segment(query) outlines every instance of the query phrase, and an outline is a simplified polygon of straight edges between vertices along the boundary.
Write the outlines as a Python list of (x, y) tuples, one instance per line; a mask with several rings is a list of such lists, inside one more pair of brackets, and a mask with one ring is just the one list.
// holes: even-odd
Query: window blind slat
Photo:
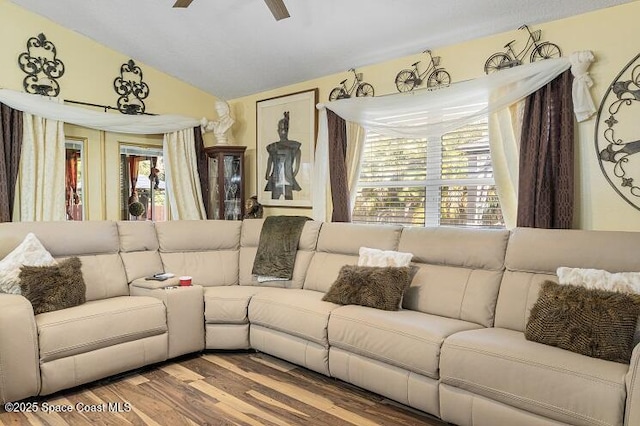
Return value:
[[(409, 139), (387, 138), (374, 134), (368, 134), (365, 144), (359, 183), (359, 190), (353, 212), (353, 221), (360, 223), (392, 223), (410, 226), (441, 225), (483, 227), (504, 227), (494, 182), (488, 136), (488, 124), (485, 120), (448, 133), (437, 139)], [(396, 121), (406, 120), (408, 124), (420, 122), (421, 116), (395, 117)]]

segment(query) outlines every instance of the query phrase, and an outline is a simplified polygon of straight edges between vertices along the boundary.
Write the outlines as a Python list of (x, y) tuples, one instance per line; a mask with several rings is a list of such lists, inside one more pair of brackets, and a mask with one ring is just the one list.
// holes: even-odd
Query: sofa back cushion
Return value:
[(341, 267), (345, 265), (357, 265), (360, 247), (366, 247), (384, 250), (397, 250), (402, 227), (397, 226), (383, 225), (371, 225), (336, 223), (323, 223), (318, 238), (315, 254), (312, 258), (305, 278), (303, 288), (317, 291), (326, 292), (335, 281), (339, 274)]
[(26, 222), (6, 223), (0, 225), (0, 258), (4, 257), (20, 243), (29, 232), (33, 232), (51, 254), (57, 259), (62, 259), (73, 256), (79, 257), (82, 263), (82, 271), (86, 286), (86, 300), (90, 301), (129, 294), (125, 269), (119, 254), (119, 239), (116, 223), (112, 221), (88, 221), (78, 222), (72, 221), (62, 222)]
[(155, 224), (159, 245), (160, 255), (165, 272), (171, 272), (178, 276), (187, 275), (193, 277), (193, 284), (206, 286), (238, 285), (239, 274), (238, 270), (241, 228), (242, 222), (218, 220), (194, 221), (178, 221), (160, 222)]
[(497, 297), (504, 267), (504, 260), (509, 234), (508, 230), (485, 230), (444, 227), (435, 228), (404, 228), (399, 243), (398, 251), (412, 253), (415, 272), (411, 285), (404, 295), (403, 308), (472, 322), (488, 327), (493, 325)]
[(525, 228), (517, 228), (512, 231), (507, 250), (505, 261), (506, 270), (503, 277), (497, 304), (495, 326), (521, 331), (525, 330), (531, 308), (537, 300), (541, 284), (546, 280), (557, 281), (556, 270), (561, 266), (579, 268), (603, 269), (613, 273), (618, 272), (635, 272), (640, 271), (638, 256), (640, 252), (640, 232), (569, 230), (556, 230)]
[(288, 288), (302, 288), (308, 267), (315, 252), (319, 233), (322, 223), (317, 221), (307, 221), (304, 226), (299, 242), (295, 260), (292, 280), (280, 281), (270, 281), (259, 283), (252, 274), (253, 265), (260, 239), (260, 234), (264, 223), (264, 219), (248, 219), (243, 221), (241, 237), (239, 280), (240, 285), (251, 285), (268, 286)]
[(159, 245), (155, 227), (153, 222), (149, 221), (122, 221), (117, 222), (120, 244), (120, 254), (126, 271), (127, 279), (129, 283), (137, 279), (163, 272), (163, 266), (159, 251)]

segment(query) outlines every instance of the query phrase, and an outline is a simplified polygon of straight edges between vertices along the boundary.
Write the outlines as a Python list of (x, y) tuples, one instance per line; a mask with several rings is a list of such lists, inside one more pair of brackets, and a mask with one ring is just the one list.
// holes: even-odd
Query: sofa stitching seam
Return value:
[[(90, 346), (101, 343), (118, 340), (122, 338), (129, 337), (137, 335), (145, 335), (150, 332), (154, 333), (158, 331), (166, 331), (166, 327), (161, 326), (150, 329), (144, 330), (146, 331), (128, 333), (110, 337), (98, 340), (94, 340), (91, 342), (83, 343), (52, 351), (47, 351), (42, 355), (42, 359), (43, 358), (72, 350)], [(153, 334), (147, 337), (150, 337), (158, 334)]]
[(209, 300), (232, 301), (245, 301), (250, 302), (251, 298), (251, 296), (250, 296), (246, 298), (238, 297), (234, 298), (228, 297), (210, 296), (204, 295), (205, 300)]
[(532, 284), (534, 275), (532, 273), (529, 277), (527, 285), (527, 289), (524, 308), (523, 313), (522, 323), (523, 327), (523, 331), (526, 330), (527, 318), (527, 307), (529, 304), (531, 289)]
[(291, 304), (282, 303), (278, 302), (268, 299), (260, 299), (255, 297), (251, 300), (255, 299), (258, 301), (266, 302), (271, 304), (289, 308), (295, 311), (300, 311), (300, 312), (313, 314), (319, 317), (323, 317), (328, 316), (323, 313), (316, 312), (309, 309), (302, 308), (290, 305)]
[(633, 399), (634, 392), (638, 369), (639, 367), (638, 365), (640, 357), (636, 357), (635, 363), (630, 383), (630, 390), (628, 395), (627, 395), (625, 415), (624, 418), (624, 424), (628, 424), (629, 419), (631, 416), (631, 411), (634, 405), (630, 403)]
[(389, 332), (393, 334), (398, 334), (417, 341), (420, 341), (433, 346), (440, 347), (443, 343), (437, 343), (403, 331), (387, 328), (381, 327), (372, 323), (362, 320), (354, 318), (348, 317), (333, 313), (330, 317), (335, 317), (339, 319), (349, 320), (350, 321), (355, 322), (366, 325), (379, 330)]
[(471, 269), (468, 274), (467, 277), (463, 291), (458, 314), (458, 319), (462, 319), (462, 311), (466, 294), (469, 283), (472, 275), (475, 269)]
[[(76, 318), (72, 318), (49, 323), (45, 324), (39, 326), (39, 329), (51, 328), (52, 327), (74, 322), (81, 320), (93, 319), (107, 316), (111, 317), (115, 314), (128, 313), (128, 312), (145, 310), (146, 309), (156, 309), (160, 305), (156, 303), (157, 304), (144, 306), (121, 309), (114, 311), (105, 312)], [(157, 299), (153, 300), (158, 300), (161, 304), (162, 302)], [(164, 308), (164, 303), (162, 305)]]
[(299, 338), (308, 342), (314, 343), (325, 348), (329, 348), (328, 337), (325, 337), (322, 342), (321, 342), (315, 338), (308, 335), (304, 335), (300, 333), (293, 330), (286, 330), (282, 328), (272, 325), (273, 324), (262, 323), (259, 321), (251, 321), (250, 324), (253, 325), (257, 325), (267, 329), (282, 333), (288, 334), (295, 337)]
[[(388, 357), (371, 352), (365, 349), (360, 348), (347, 343), (340, 342), (340, 345), (330, 345), (338, 347), (339, 349), (341, 345), (353, 350), (354, 354), (360, 352), (361, 355), (366, 355), (373, 359), (382, 359), (389, 362), (386, 362), (391, 365), (399, 366), (410, 372), (416, 370), (409, 368), (408, 364), (396, 360)], [(437, 375), (422, 369), (418, 369), (421, 371), (415, 371), (418, 373), (434, 379), (438, 379)]]
[(444, 376), (440, 379), (445, 383), (453, 386), (460, 387), (459, 384), (466, 385), (470, 388), (476, 387), (491, 393), (517, 401), (524, 402), (546, 409), (580, 419), (591, 421), (603, 426), (608, 426), (608, 424), (602, 420), (564, 408), (552, 405), (532, 399), (518, 396), (511, 393), (503, 392), (493, 388), (467, 381), (463, 379), (455, 378), (448, 376)]
[(531, 366), (544, 367), (557, 372), (569, 374), (572, 376), (577, 376), (589, 381), (602, 384), (614, 388), (619, 388), (624, 386), (606, 379), (588, 375), (570, 370), (565, 368), (547, 365), (522, 358), (477, 349), (460, 346), (455, 344), (447, 343), (447, 346), (451, 348), (486, 355), (490, 355), (502, 359), (514, 361)]

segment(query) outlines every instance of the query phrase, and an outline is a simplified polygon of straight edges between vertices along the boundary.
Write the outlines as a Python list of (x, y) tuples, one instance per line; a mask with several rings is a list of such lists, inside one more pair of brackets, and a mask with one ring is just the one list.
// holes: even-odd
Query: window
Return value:
[(75, 141), (67, 140), (65, 143), (65, 207), (66, 219), (79, 221), (83, 220), (84, 193), (83, 188), (83, 143)]
[(142, 220), (165, 221), (167, 217), (167, 209), (163, 155), (161, 148), (120, 145), (120, 169), (121, 219), (126, 220)]
[(410, 226), (437, 226), (441, 225), (475, 227), (504, 227), (495, 185), (489, 148), (488, 123), (486, 119), (438, 137), (419, 139), (393, 139), (370, 133), (366, 138), (357, 195), (353, 215), (353, 223), (386, 223)]

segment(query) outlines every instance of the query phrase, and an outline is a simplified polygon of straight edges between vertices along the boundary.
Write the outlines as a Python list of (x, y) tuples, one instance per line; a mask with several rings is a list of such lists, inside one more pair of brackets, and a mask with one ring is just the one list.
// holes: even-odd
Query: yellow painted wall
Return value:
[[(592, 50), (597, 58), (590, 70), (595, 83), (592, 94), (597, 107), (608, 86), (621, 69), (639, 52), (637, 42), (640, 38), (640, 27), (637, 23), (637, 18), (640, 14), (640, 2), (636, 1), (628, 4), (534, 26), (542, 31), (542, 39), (554, 42), (560, 46), (564, 55), (581, 50)], [(619, 196), (605, 179), (599, 167), (594, 142), (595, 117), (577, 126), (576, 155), (576, 196), (577, 204), (576, 227), (584, 229), (628, 230), (640, 231), (640, 211), (632, 207)], [(256, 170), (255, 131), (256, 101), (318, 87), (321, 102), (327, 101), (330, 90), (349, 75), (345, 72), (229, 101), (237, 121), (234, 132), (237, 143), (247, 146), (247, 161), (248, 177), (246, 190), (248, 194), (256, 194)], [(441, 65), (449, 71), (454, 82), (483, 76), (484, 62), (491, 54), (502, 50), (503, 45), (513, 39), (517, 40), (515, 47), (520, 48), (527, 38), (522, 31), (513, 30), (509, 32), (460, 44), (434, 49), (434, 54), (442, 57)], [(377, 95), (396, 93), (394, 79), (397, 72), (415, 61), (424, 59), (423, 55), (417, 54), (369, 66), (358, 67), (358, 71), (363, 73), (364, 80), (374, 85)], [(266, 208), (266, 214), (312, 214), (309, 209)], [(640, 121), (637, 129), (640, 136)]]
[[(144, 81), (150, 86), (150, 95), (145, 101), (147, 112), (159, 114), (177, 114), (197, 118), (204, 117), (215, 118), (215, 97), (138, 61), (97, 43), (88, 38), (4, 0), (0, 1), (0, 87), (23, 91), (22, 81), (25, 75), (18, 66), (18, 55), (25, 51), (28, 39), (42, 33), (56, 46), (58, 57), (65, 64), (65, 73), (58, 81), (61, 87), (60, 98), (114, 106), (118, 97), (113, 88), (113, 80), (119, 75), (120, 65), (132, 59), (143, 69)], [(85, 172), (86, 204), (86, 218), (92, 220), (119, 219), (119, 199), (117, 195), (119, 166), (118, 158), (120, 142), (140, 144), (162, 145), (162, 138), (157, 136), (141, 136), (113, 134), (67, 125), (64, 131), (69, 138), (84, 140), (86, 164)], [(210, 146), (213, 142), (212, 134), (206, 134), (204, 143)]]

